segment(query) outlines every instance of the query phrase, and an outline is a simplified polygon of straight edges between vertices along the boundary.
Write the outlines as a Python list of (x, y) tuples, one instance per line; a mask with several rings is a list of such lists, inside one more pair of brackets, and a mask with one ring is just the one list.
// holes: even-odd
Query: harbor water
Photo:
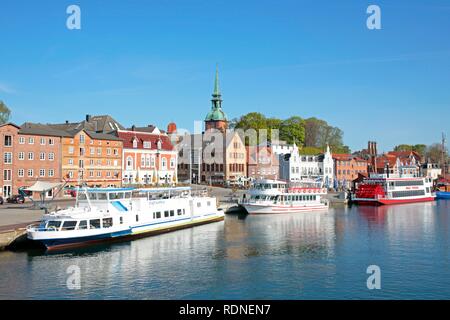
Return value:
[[(450, 299), (450, 200), (440, 200), (435, 202), (376, 207), (344, 206), (334, 207), (323, 213), (280, 214), (276, 215), (227, 215), (225, 221), (127, 242), (103, 245), (56, 253), (48, 253), (38, 250), (0, 252), (0, 299), (298, 299)], [(367, 269), (371, 264), (380, 267), (381, 289), (369, 290), (367, 286)], [(71, 288), (67, 283), (74, 265), (79, 272), (79, 288)]]

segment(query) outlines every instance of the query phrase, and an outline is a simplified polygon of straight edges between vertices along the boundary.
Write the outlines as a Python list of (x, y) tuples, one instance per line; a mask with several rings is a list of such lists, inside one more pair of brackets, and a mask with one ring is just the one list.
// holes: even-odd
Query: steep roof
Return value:
[(59, 128), (46, 124), (26, 122), (20, 126), (19, 134), (40, 135), (46, 136), (65, 137), (71, 137), (72, 135), (68, 132)]
[(144, 149), (144, 142), (150, 142), (151, 146), (149, 150), (156, 150), (158, 141), (159, 139), (161, 142), (161, 150), (170, 151), (174, 150), (174, 147), (171, 142), (169, 137), (164, 134), (159, 135), (157, 134), (151, 134), (143, 132), (133, 131), (118, 131), (118, 136), (123, 142), (123, 147), (126, 148), (133, 149), (133, 141), (137, 139), (137, 149)]

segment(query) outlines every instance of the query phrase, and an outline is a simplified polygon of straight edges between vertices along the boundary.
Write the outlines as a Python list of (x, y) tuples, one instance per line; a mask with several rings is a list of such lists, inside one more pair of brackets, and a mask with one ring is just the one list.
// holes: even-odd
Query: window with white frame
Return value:
[(28, 155), (28, 160), (34, 160), (34, 153), (33, 152), (29, 152)]
[(54, 145), (54, 139), (53, 138), (49, 138), (48, 140), (48, 144), (50, 145)]
[(167, 160), (164, 156), (162, 159), (162, 169), (166, 169), (167, 167)]
[(33, 169), (28, 169), (27, 172), (27, 176), (29, 177), (33, 177), (34, 174)]
[(143, 143), (143, 147), (147, 149), (150, 149), (151, 147), (151, 142), (149, 141), (144, 141)]
[(18, 169), (18, 177), (24, 177), (24, 169)]
[(21, 137), (23, 136), (19, 137), (19, 144), (25, 144), (25, 137)]
[(40, 159), (42, 161), (46, 160), (45, 159), (45, 152), (40, 152), (39, 160)]
[(5, 169), (4, 172), (4, 181), (10, 181), (12, 180), (12, 176), (11, 171), (10, 169)]
[(132, 170), (133, 168), (133, 160), (131, 156), (128, 156), (126, 161), (126, 165), (128, 170)]
[(49, 177), (53, 177), (54, 175), (54, 169), (49, 169), (48, 171), (48, 175)]
[(170, 161), (170, 168), (175, 168), (175, 158), (171, 158)]
[(40, 169), (39, 172), (39, 176), (41, 177), (45, 177), (45, 169)]
[(4, 138), (4, 146), (7, 147), (11, 147), (12, 145), (12, 136), (8, 135), (5, 135)]
[(40, 145), (45, 145), (46, 143), (46, 141), (44, 137), (41, 137), (40, 140)]
[(155, 157), (153, 156), (152, 155), (150, 159), (151, 161), (150, 167), (151, 165), (151, 167), (155, 167)]
[(68, 150), (69, 154), (74, 154), (74, 147), (72, 146), (70, 146)]
[(12, 162), (12, 153), (10, 152), (5, 152), (4, 155), (4, 163), (7, 164), (11, 164)]
[(143, 153), (141, 156), (141, 168), (142, 168), (146, 166), (145, 161), (146, 157)]
[(18, 155), (18, 159), (20, 160), (24, 160), (25, 158), (25, 152), (19, 152)]
[(69, 157), (68, 162), (69, 165), (73, 165), (73, 160), (74, 159), (70, 158)]
[(34, 144), (34, 137), (29, 137), (28, 143), (30, 144)]
[(54, 159), (54, 153), (52, 152), (51, 151), (48, 155), (48, 159), (49, 161), (53, 161)]
[(80, 137), (80, 143), (83, 144), (85, 143), (85, 135), (84, 134), (80, 134), (79, 139)]

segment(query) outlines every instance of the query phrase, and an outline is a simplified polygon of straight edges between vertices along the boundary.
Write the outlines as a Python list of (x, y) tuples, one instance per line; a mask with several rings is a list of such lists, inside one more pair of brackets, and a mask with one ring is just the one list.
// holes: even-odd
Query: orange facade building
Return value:
[(62, 174), (69, 186), (74, 186), (83, 183), (91, 187), (117, 187), (121, 186), (122, 151), (123, 147), (122, 142), (117, 136), (92, 132), (87, 130), (82, 130), (71, 136), (62, 137)]
[(337, 184), (342, 187), (346, 188), (350, 187), (352, 181), (358, 178), (358, 174), (361, 174), (367, 176), (368, 172), (368, 161), (364, 159), (354, 156), (350, 154), (333, 154), (334, 166), (335, 166), (334, 170), (336, 178)]

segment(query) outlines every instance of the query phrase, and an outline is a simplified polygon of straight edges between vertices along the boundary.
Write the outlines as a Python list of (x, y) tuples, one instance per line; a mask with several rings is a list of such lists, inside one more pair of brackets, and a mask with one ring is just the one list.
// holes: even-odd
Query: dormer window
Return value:
[(143, 143), (143, 147), (147, 149), (150, 149), (151, 147), (151, 142), (149, 141), (144, 141)]
[(137, 148), (138, 144), (138, 142), (136, 138), (134, 138), (133, 141), (133, 148)]
[(158, 140), (157, 143), (157, 149), (160, 150), (161, 150), (162, 146), (162, 144), (161, 140)]

